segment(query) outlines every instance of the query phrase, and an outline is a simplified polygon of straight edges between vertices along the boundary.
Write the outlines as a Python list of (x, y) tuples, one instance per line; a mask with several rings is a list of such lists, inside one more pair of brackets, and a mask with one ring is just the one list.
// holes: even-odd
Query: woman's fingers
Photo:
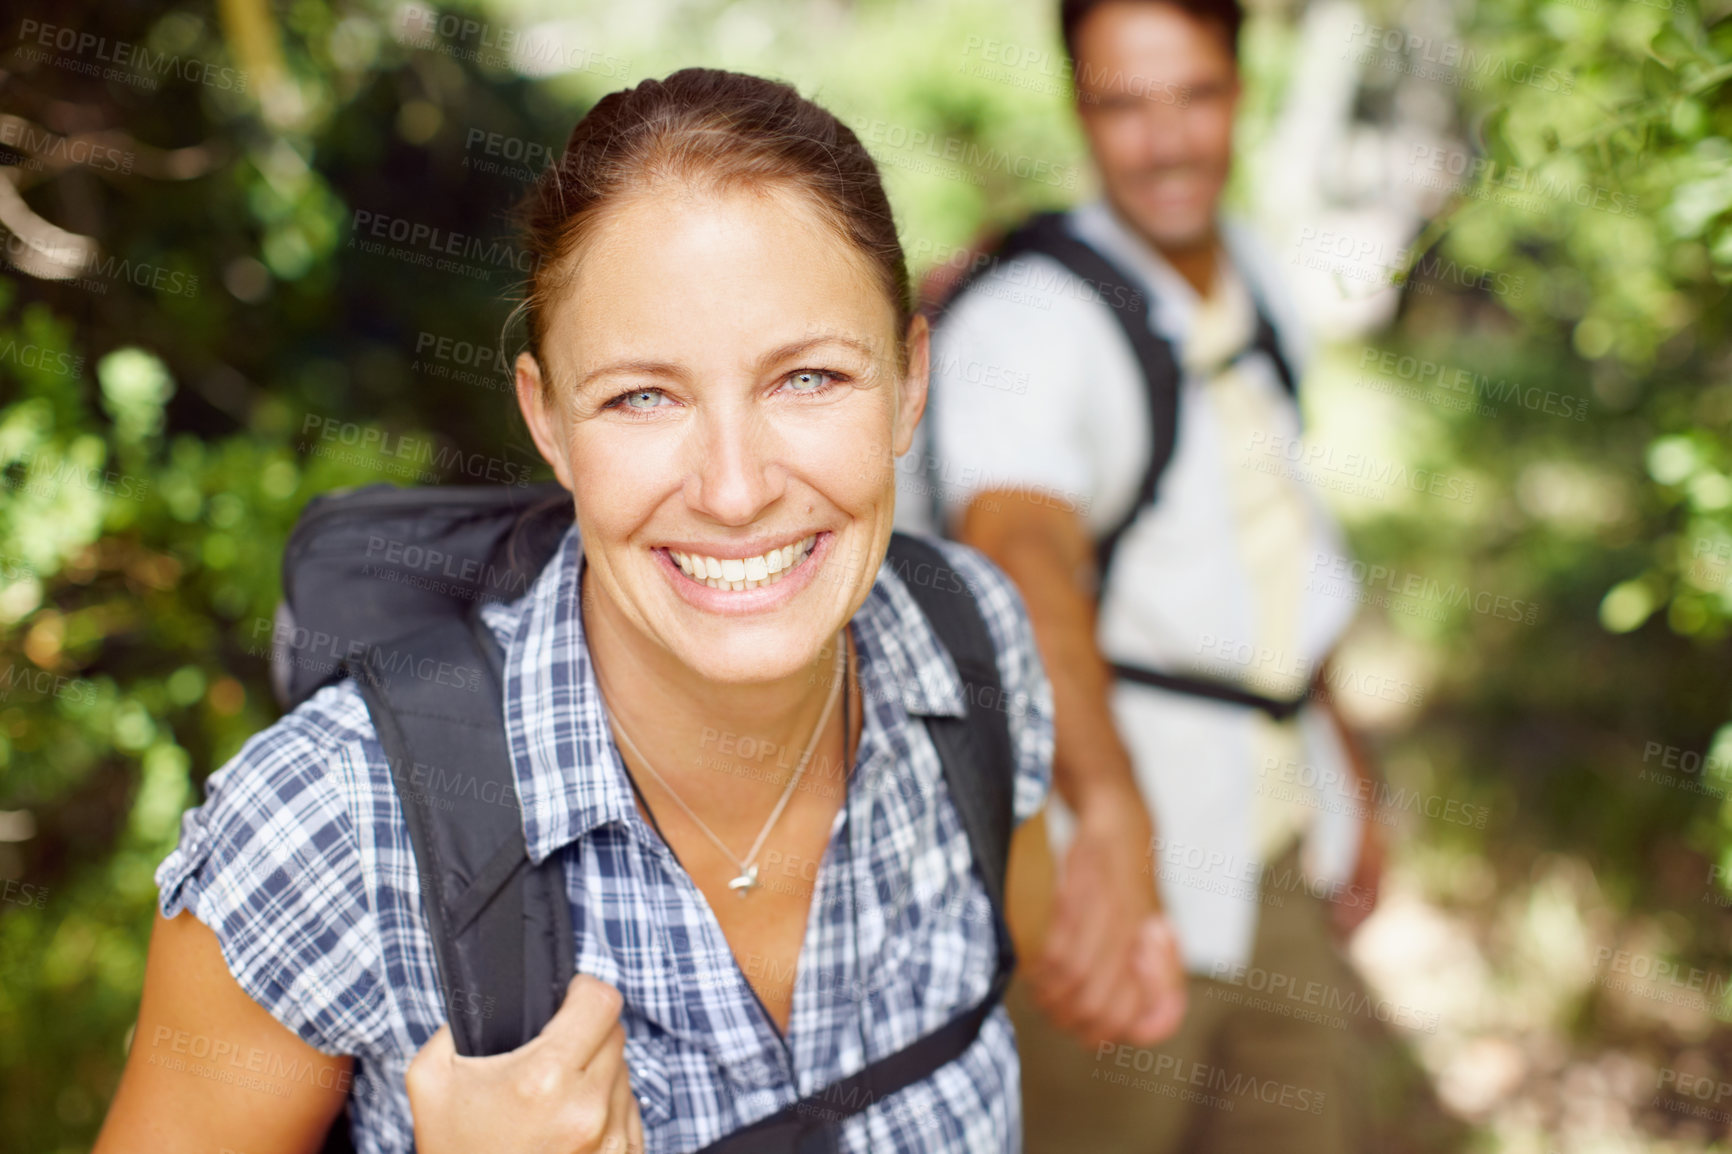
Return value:
[(405, 1082), (413, 1105), (422, 1090), (440, 1082), (451, 1061), (456, 1055), (452, 1033), (447, 1023), (434, 1033), (412, 1059), (406, 1071)]
[(572, 980), (560, 1007), (533, 1044), (558, 1053), (575, 1070), (586, 1068), (619, 1024), (619, 1016), (623, 1001), (618, 991), (608, 984), (588, 975), (578, 974)]
[(642, 1154), (641, 1124), (637, 1130), (634, 1146), (633, 1123), (637, 1116), (635, 1099), (631, 1087), (628, 1072), (622, 1060), (614, 1073), (610, 1090), (607, 1128), (599, 1149), (601, 1154)]
[(406, 1077), (418, 1146), (426, 1154), (464, 1154), (481, 1149), (558, 1151), (562, 1154), (630, 1154), (635, 1112), (625, 1054), (625, 1031), (620, 1022), (621, 996), (608, 984), (582, 974), (572, 980), (562, 1005), (538, 1037), (508, 1053), (469, 1058), (456, 1054), (449, 1027), (442, 1027), (415, 1056)]
[(427, 1056), (430, 1061), (455, 1056), (456, 1053), (453, 1034), (448, 1024), (442, 1024), (423, 1046), (416, 1057)]
[(583, 1069), (585, 1080), (598, 1087), (608, 1087), (626, 1067), (624, 1052), (626, 1033), (622, 1024), (616, 1023)]
[(641, 1154), (646, 1148), (646, 1143), (641, 1115), (635, 1094), (630, 1094), (628, 1129), (628, 1149), (634, 1154)]

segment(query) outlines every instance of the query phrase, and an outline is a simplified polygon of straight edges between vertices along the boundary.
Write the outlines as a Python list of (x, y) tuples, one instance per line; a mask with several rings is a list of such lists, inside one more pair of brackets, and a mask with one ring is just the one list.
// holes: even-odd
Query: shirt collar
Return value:
[(579, 594), (583, 558), (581, 540), (574, 523), (546, 567), (520, 602), (521, 610), (504, 646), (504, 712), (507, 736), (530, 859), (537, 864), (564, 845), (605, 823), (628, 820), (635, 812), (632, 794), (610, 735), (603, 701), (585, 641)]
[[(1094, 245), (1136, 277), (1151, 296), (1150, 326), (1177, 345), (1188, 368), (1204, 376), (1224, 358), (1219, 343), (1230, 353), (1241, 349), (1255, 331), (1255, 311), (1239, 270), (1235, 227), (1225, 219), (1219, 221), (1220, 245), (1210, 299), (1205, 300), (1156, 248), (1139, 235), (1102, 197), (1078, 207), (1072, 214), (1073, 232)], [(1200, 314), (1207, 309), (1224, 310), (1229, 321), (1223, 326), (1222, 340), (1202, 349), (1191, 349)]]
[[(579, 593), (583, 560), (581, 540), (574, 525), (566, 534), (554, 556), (517, 605), (514, 623), (506, 610), (488, 612), (489, 623), (504, 630), (504, 711), (508, 741), (530, 860), (536, 864), (569, 843), (610, 822), (629, 822), (636, 817), (634, 798), (609, 730), (606, 711), (585, 640)], [(967, 708), (956, 666), (905, 585), (886, 560), (880, 568), (870, 592), (851, 622), (858, 652), (862, 695), (869, 715), (880, 702), (891, 716), (964, 716)]]

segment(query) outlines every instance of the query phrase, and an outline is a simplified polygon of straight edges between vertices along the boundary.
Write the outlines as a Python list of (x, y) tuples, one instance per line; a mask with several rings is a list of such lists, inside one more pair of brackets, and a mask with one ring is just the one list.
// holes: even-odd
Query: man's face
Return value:
[(1232, 129), (1240, 89), (1237, 70), (1221, 27), (1197, 20), (1172, 5), (1125, 0), (1101, 5), (1087, 15), (1075, 33), (1078, 112), (1109, 201), (1137, 230), (1164, 251), (1182, 251), (1211, 243), (1217, 205), (1230, 172)]

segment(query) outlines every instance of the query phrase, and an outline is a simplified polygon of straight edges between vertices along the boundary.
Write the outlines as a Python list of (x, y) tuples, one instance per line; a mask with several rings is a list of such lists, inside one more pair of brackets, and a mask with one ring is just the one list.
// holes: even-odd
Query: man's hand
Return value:
[(1107, 1039), (1148, 1044), (1172, 1035), (1185, 1011), (1184, 975), (1171, 929), (1161, 912), (1149, 854), (1154, 828), (1108, 702), (1114, 679), (1096, 643), (1095, 547), (1082, 516), (1052, 495), (1005, 488), (978, 493), (964, 514), (957, 536), (980, 550), (1008, 574), (1024, 598), (1045, 668), (1052, 682), (1055, 714), (1054, 786), (1077, 817), (1076, 835), (1061, 872), (1056, 907), (1041, 958), (1030, 969), (1031, 994), (1057, 1024), (1093, 1042)]
[(1338, 937), (1345, 942), (1374, 911), (1377, 903), (1387, 852), (1387, 841), (1374, 807), (1363, 817), (1360, 846), (1348, 888), (1334, 903), (1331, 913), (1332, 925)]
[(482, 1149), (521, 1154), (641, 1154), (644, 1148), (643, 1128), (624, 1057), (625, 1032), (618, 1019), (622, 1001), (618, 991), (593, 977), (576, 975), (558, 1012), (538, 1036), (507, 1054), (469, 1058), (456, 1053), (448, 1024), (425, 1043), (407, 1069), (406, 1083), (412, 1109), (417, 1149), (426, 1154), (465, 1154)]
[(1173, 933), (1161, 909), (1148, 854), (1150, 824), (1139, 797), (1133, 794), (1115, 806), (1102, 797), (1077, 817), (1076, 833), (1060, 876), (1055, 910), (1042, 955), (1030, 971), (1031, 993), (1053, 1022), (1090, 1043), (1108, 1039), (1149, 1046), (1176, 1032), (1186, 1005), (1185, 978)]
[[(1361, 840), (1349, 886), (1335, 901), (1331, 916), (1332, 926), (1342, 940), (1348, 939), (1375, 910), (1387, 855), (1387, 843), (1383, 825), (1379, 820), (1375, 784), (1381, 777), (1364, 742), (1348, 723), (1326, 689), (1316, 694), (1346, 753), (1349, 769), (1359, 782), (1373, 787), (1355, 790), (1371, 799), (1361, 823)], [(1326, 686), (1326, 666), (1318, 673), (1318, 686)]]

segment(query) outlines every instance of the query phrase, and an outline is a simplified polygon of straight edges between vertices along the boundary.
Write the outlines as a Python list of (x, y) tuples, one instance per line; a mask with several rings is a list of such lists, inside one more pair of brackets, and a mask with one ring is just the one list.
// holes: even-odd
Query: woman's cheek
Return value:
[(858, 515), (887, 499), (894, 490), (894, 460), (888, 439), (865, 434), (844, 438), (832, 436), (808, 459), (807, 475), (816, 479), (820, 488), (831, 503)]
[(891, 499), (894, 489), (896, 461), (893, 448), (894, 414), (886, 403), (886, 393), (875, 390), (856, 395), (858, 403), (846, 434), (831, 430), (825, 439), (824, 452), (838, 487), (833, 499), (839, 504), (858, 510)]
[(640, 519), (638, 505), (654, 505), (654, 496), (663, 487), (656, 483), (662, 470), (662, 455), (644, 438), (608, 434), (600, 436), (577, 436), (571, 443), (570, 468), (574, 483), (574, 498), (578, 505), (597, 512), (604, 523), (614, 522), (628, 527)]

